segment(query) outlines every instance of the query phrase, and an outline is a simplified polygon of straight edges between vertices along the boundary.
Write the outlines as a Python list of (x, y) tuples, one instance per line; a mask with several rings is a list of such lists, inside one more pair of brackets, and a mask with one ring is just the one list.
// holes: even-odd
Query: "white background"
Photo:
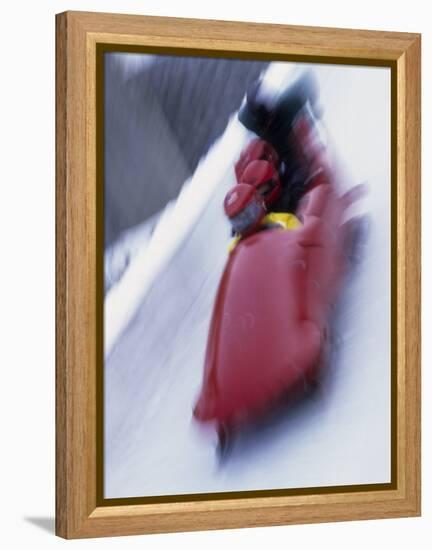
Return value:
[[(145, 1), (70, 1), (66, 2), (10, 2), (2, 8), (0, 102), (1, 159), (0, 164), (0, 242), (1, 246), (0, 305), (1, 338), (0, 355), (3, 382), (0, 386), (1, 458), (0, 479), (1, 501), (1, 543), (4, 548), (58, 547), (66, 544), (81, 547), (139, 548), (144, 545), (151, 549), (170, 547), (192, 549), (246, 546), (283, 546), (327, 549), (362, 548), (429, 548), (432, 531), (431, 432), (432, 407), (430, 398), (431, 377), (428, 371), (431, 355), (429, 332), (431, 327), (431, 297), (427, 282), (431, 277), (431, 250), (428, 246), (428, 235), (432, 228), (428, 207), (431, 203), (431, 163), (426, 154), (432, 147), (431, 105), (432, 91), (430, 67), (432, 62), (431, 21), (427, 8), (429, 3), (418, 0), (385, 2), (365, 0), (360, 5), (337, 0), (292, 2), (269, 0), (259, 3), (224, 0), (208, 3), (191, 0)], [(54, 14), (67, 9), (236, 20), (419, 32), (423, 33), (423, 298), (423, 518), (341, 523), (153, 536), (66, 542), (52, 535), (54, 508)]]

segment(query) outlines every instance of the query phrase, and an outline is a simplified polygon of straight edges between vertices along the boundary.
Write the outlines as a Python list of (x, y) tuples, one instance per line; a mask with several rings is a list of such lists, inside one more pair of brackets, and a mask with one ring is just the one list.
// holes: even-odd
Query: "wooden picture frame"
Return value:
[[(56, 138), (56, 529), (56, 533), (63, 538), (91, 537), (380, 518), (420, 515), (420, 35), (416, 34), (247, 23), (76, 12), (66, 12), (56, 16)], [(392, 104), (392, 187), (395, 198), (392, 211), (395, 230), (392, 263), (396, 283), (392, 291), (392, 331), (394, 335), (392, 391), (393, 422), (392, 455), (392, 483), (383, 487), (365, 487), (354, 490), (320, 491), (306, 490), (280, 495), (269, 492), (251, 497), (175, 500), (144, 503), (101, 503), (100, 492), (103, 481), (98, 452), (102, 443), (98, 420), (101, 409), (101, 387), (97, 384), (96, 369), (103, 356), (98, 342), (103, 322), (97, 285), (101, 274), (101, 259), (96, 244), (102, 235), (97, 213), (102, 207), (97, 147), (100, 111), (97, 82), (98, 56), (104, 43), (127, 49), (144, 46), (156, 52), (165, 48), (232, 57), (246, 57), (379, 65), (391, 68)]]

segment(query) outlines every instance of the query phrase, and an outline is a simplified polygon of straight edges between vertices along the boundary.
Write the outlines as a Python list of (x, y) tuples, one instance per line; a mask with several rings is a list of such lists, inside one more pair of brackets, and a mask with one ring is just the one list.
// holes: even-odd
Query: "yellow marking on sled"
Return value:
[[(283, 213), (271, 212), (264, 217), (261, 223), (262, 226), (273, 225), (279, 225), (282, 229), (287, 230), (293, 230), (298, 228), (302, 225), (300, 221), (294, 214), (290, 213)], [(228, 253), (231, 253), (235, 248), (242, 238), (241, 235), (236, 235), (230, 242), (228, 246)]]

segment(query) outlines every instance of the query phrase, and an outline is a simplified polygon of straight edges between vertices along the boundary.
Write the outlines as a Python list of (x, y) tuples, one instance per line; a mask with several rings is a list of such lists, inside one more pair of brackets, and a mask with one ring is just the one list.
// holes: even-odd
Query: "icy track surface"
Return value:
[[(229, 229), (222, 210), (222, 198), (234, 181), (233, 164), (249, 136), (234, 118), (181, 194), (176, 205), (170, 205), (162, 215), (150, 242), (146, 241), (122, 279), (107, 295), (105, 303), (105, 498), (373, 483), (390, 482), (390, 73), (389, 69), (330, 66), (316, 66), (324, 112), (323, 121), (330, 141), (336, 152), (341, 185), (348, 188), (357, 183), (368, 182), (369, 194), (362, 202), (362, 210), (369, 213), (370, 227), (364, 258), (352, 273), (342, 296), (333, 334), (334, 352), (325, 384), (317, 394), (258, 429), (238, 436), (229, 457), (222, 463), (217, 459), (215, 434), (196, 425), (192, 417), (192, 409), (200, 387), (207, 334), (215, 292), (226, 260)], [(288, 64), (272, 64), (267, 75), (270, 82), (284, 79), (291, 68)], [(201, 187), (201, 193), (192, 208), (182, 197), (190, 186)]]

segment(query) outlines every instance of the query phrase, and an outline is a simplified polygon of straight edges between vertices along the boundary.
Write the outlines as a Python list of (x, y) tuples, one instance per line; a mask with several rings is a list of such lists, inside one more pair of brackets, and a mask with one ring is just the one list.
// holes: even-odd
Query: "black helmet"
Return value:
[(272, 116), (272, 99), (262, 91), (262, 78), (257, 80), (248, 88), (245, 100), (239, 111), (238, 116), (240, 122), (248, 129), (259, 135), (261, 135), (267, 128)]

